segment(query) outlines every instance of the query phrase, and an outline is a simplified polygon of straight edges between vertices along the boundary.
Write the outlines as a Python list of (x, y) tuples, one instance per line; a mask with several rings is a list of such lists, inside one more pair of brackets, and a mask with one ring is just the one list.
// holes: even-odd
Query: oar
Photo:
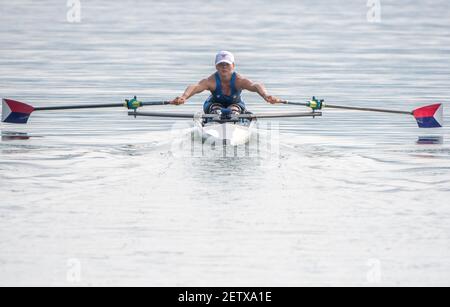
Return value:
[(314, 111), (323, 109), (324, 107), (329, 108), (349, 110), (376, 112), (398, 114), (410, 115), (414, 116), (420, 128), (438, 128), (443, 127), (443, 109), (444, 109), (442, 104), (436, 104), (423, 107), (416, 109), (412, 111), (403, 111), (387, 109), (377, 108), (358, 107), (352, 106), (346, 106), (327, 104), (324, 103), (324, 100), (319, 100), (313, 97), (311, 101), (304, 103), (300, 102), (282, 101), (282, 103), (294, 105), (304, 106), (312, 108)]
[(40, 107), (34, 107), (25, 103), (9, 99), (2, 99), (2, 122), (11, 123), (22, 124), (26, 124), (29, 118), (33, 112), (38, 111), (66, 110), (81, 109), (106, 108), (120, 107), (124, 107), (128, 109), (136, 109), (143, 106), (166, 105), (171, 103), (168, 101), (154, 101), (144, 102), (138, 101), (135, 96), (132, 100), (125, 100), (125, 103), (97, 104), (70, 105), (64, 106)]

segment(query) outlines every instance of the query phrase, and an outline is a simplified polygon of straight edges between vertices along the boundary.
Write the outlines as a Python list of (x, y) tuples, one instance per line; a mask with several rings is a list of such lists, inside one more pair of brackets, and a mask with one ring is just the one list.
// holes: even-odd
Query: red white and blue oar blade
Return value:
[(426, 106), (413, 111), (413, 114), (420, 128), (439, 128), (443, 127), (443, 104), (436, 104), (434, 105)]
[(24, 103), (9, 99), (2, 99), (2, 122), (20, 124), (26, 124), (31, 114), (35, 109), (31, 106)]

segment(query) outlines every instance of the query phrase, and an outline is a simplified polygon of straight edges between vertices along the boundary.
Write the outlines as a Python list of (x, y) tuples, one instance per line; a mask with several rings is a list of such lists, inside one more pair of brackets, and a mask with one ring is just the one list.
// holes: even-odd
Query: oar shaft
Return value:
[(334, 105), (325, 104), (324, 106), (328, 108), (342, 109), (351, 110), (363, 111), (378, 112), (384, 113), (401, 114), (412, 115), (413, 113), (409, 111), (390, 110), (388, 109), (371, 108), (361, 107), (348, 107), (344, 106)]
[[(106, 108), (121, 107), (126, 107), (126, 104), (122, 103), (116, 103), (112, 104), (95, 104), (73, 105), (63, 106), (41, 107), (37, 107), (33, 109), (36, 111), (42, 111), (61, 110), (82, 109)], [(142, 107), (143, 106), (160, 105), (166, 105), (171, 103), (168, 101), (154, 101), (152, 102), (141, 102)]]
[(83, 109), (102, 108), (123, 107), (124, 107), (124, 103), (119, 104), (117, 103), (115, 104), (102, 104), (82, 105), (60, 106), (46, 107), (37, 107), (36, 106), (35, 111), (42, 111), (61, 110), (79, 109)]
[[(340, 109), (349, 110), (365, 111), (376, 112), (386, 113), (399, 114), (413, 115), (413, 112), (407, 111), (402, 111), (385, 109), (375, 108), (358, 107), (342, 106), (337, 105), (323, 104), (323, 107), (328, 108)], [(310, 107), (309, 103), (294, 102), (286, 101), (283, 103), (294, 105), (305, 106)]]

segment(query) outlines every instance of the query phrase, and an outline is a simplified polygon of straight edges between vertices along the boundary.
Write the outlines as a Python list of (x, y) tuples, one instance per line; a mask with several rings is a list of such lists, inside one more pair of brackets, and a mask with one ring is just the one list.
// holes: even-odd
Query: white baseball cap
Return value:
[(231, 52), (225, 51), (222, 51), (218, 52), (215, 58), (215, 65), (217, 65), (224, 62), (229, 64), (232, 65), (235, 61), (234, 56)]

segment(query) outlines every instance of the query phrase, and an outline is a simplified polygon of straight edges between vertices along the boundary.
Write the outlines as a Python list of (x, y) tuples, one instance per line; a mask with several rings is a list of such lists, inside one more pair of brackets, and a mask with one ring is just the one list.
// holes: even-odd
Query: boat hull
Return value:
[(250, 120), (240, 121), (235, 123), (231, 122), (220, 123), (216, 122), (204, 122), (200, 120), (196, 121), (197, 130), (201, 137), (204, 142), (227, 145), (235, 146), (242, 145), (248, 143), (253, 132), (256, 120)]

